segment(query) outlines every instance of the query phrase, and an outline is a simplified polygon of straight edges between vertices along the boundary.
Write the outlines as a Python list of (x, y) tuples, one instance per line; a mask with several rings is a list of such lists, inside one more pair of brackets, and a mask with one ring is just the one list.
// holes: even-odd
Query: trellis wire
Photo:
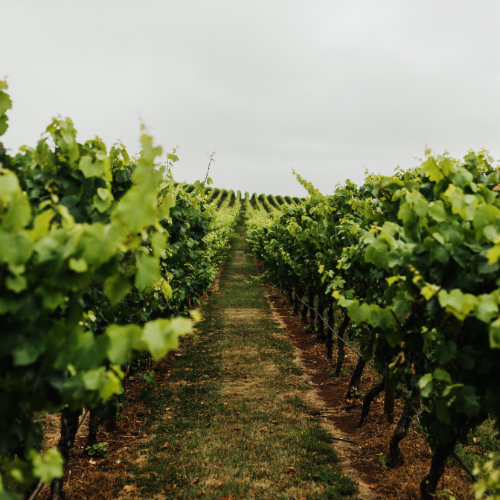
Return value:
[[(310, 306), (301, 300), (299, 296), (295, 293), (296, 298), (303, 304), (310, 309), (315, 311), (317, 315), (323, 322), (332, 332), (335, 336), (339, 339), (350, 349), (356, 354), (360, 357), (362, 358), (362, 354), (360, 353), (352, 346), (335, 332), (332, 327), (328, 324), (315, 308)], [(370, 361), (365, 361), (381, 375), (383, 375), (381, 371), (376, 368)]]

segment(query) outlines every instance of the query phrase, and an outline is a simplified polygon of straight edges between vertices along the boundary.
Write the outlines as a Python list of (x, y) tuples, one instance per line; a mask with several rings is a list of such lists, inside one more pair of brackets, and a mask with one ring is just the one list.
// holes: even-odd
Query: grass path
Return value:
[[(240, 223), (227, 260), (220, 275), (219, 287), (202, 309), (203, 321), (197, 325), (197, 335), (185, 342), (167, 378), (150, 406), (151, 412), (145, 429), (148, 439), (135, 450), (135, 460), (129, 464), (127, 476), (118, 486), (134, 484), (129, 490), (135, 498), (182, 499), (317, 499), (357, 498), (357, 484), (342, 471), (329, 434), (321, 428), (317, 410), (308, 406), (302, 396), (309, 388), (293, 358), (294, 351), (285, 331), (273, 318), (262, 285), (244, 283), (257, 271), (244, 236), (244, 226)], [(122, 499), (129, 496), (121, 490)]]

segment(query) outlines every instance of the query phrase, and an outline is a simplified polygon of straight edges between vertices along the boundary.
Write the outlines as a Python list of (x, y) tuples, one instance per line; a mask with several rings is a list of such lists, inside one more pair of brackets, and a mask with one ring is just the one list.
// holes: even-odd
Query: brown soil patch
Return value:
[[(418, 422), (414, 421), (406, 439), (401, 442), (400, 447), (404, 462), (402, 468), (384, 470), (379, 462), (378, 453), (389, 457), (389, 443), (403, 408), (396, 403), (395, 424), (388, 424), (385, 420), (383, 412), (383, 393), (372, 405), (371, 410), (366, 422), (362, 428), (358, 427), (361, 411), (361, 400), (345, 399), (350, 376), (333, 378), (327, 374), (332, 371), (332, 361), (328, 360), (325, 345), (317, 341), (315, 335), (304, 332), (304, 326), (298, 317), (289, 315), (293, 308), (279, 292), (269, 286), (267, 295), (274, 315), (285, 324), (290, 338), (297, 350), (297, 362), (310, 378), (310, 384), (313, 389), (306, 398), (322, 411), (322, 417), (327, 428), (335, 437), (352, 441), (355, 443), (337, 442), (336, 447), (348, 469), (361, 483), (360, 493), (364, 496), (376, 500), (420, 500), (420, 482), (430, 469), (431, 453), (419, 428)], [(450, 488), (457, 500), (471, 499), (471, 483), (464, 471), (453, 461), (449, 460), (442, 480), (438, 489)], [(381, 377), (368, 366), (364, 372), (360, 388), (363, 396)], [(345, 366), (351, 374), (359, 358), (353, 352), (345, 348)], [(332, 360), (336, 360), (335, 349)]]

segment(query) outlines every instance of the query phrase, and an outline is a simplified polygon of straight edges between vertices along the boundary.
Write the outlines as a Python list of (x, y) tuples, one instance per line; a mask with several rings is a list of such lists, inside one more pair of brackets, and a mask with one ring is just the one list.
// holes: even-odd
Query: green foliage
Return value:
[(97, 443), (91, 446), (86, 446), (86, 451), (89, 456), (97, 456), (105, 458), (109, 457), (110, 454), (109, 449), (109, 444), (105, 442), (101, 443)]
[(500, 473), (499, 464), (495, 460), (493, 454), (489, 454), (489, 459), (483, 467), (476, 465), (473, 471), (473, 475), (479, 476), (479, 480), (475, 483), (474, 488), (475, 499), (479, 500), (483, 498), (487, 490), (494, 493), (488, 496), (493, 500), (500, 500)]
[[(122, 391), (123, 366), (147, 351), (156, 361), (178, 346), (178, 338), (192, 330), (188, 305), (196, 303), (215, 277), (231, 236), (239, 206), (218, 212), (208, 202), (203, 190), (188, 193), (174, 183), (169, 170), (178, 159), (174, 149), (163, 166), (156, 162), (162, 151), (146, 133), (141, 136), (142, 149), (137, 158), (131, 159), (122, 145), (116, 145), (109, 151), (100, 139), (79, 143), (71, 119), (53, 119), (35, 148), (24, 146), (14, 158), (0, 146), (0, 325), (3, 347), (0, 354), (0, 406), (0, 453), (15, 468), (4, 468), (5, 477), (23, 490), (37, 478), (47, 477), (56, 470), (55, 451), (46, 453), (42, 462), (37, 458), (43, 436), (34, 416), (39, 412), (104, 405)], [(0, 122), (11, 103), (0, 93)], [(5, 93), (6, 85), (1, 83), (0, 92)]]
[(282, 288), (313, 288), (317, 294), (325, 294), (349, 315), (354, 325), (352, 334), (360, 343), (362, 349), (373, 346), (366, 354), (391, 384), (420, 388), (424, 405), (421, 421), (433, 447), (438, 441), (449, 444), (465, 440), (469, 432), (490, 417), (498, 422), (500, 414), (500, 384), (495, 370), (500, 362), (500, 264), (500, 202), (497, 196), (500, 176), (486, 152), (470, 153), (461, 161), (445, 156), (431, 156), (429, 151), (421, 166), (406, 172), (399, 170), (392, 177), (368, 175), (363, 186), (357, 186), (348, 181), (329, 196), (325, 196), (301, 177), (296, 178), (310, 194), (301, 204), (280, 206), (281, 214), (274, 218), (247, 217), (248, 238), (257, 257), (266, 263), (266, 277)]
[(219, 205), (219, 206), (225, 201), (229, 194), (229, 193), (226, 189), (222, 189), (220, 194)]
[(8, 118), (6, 112), (12, 108), (12, 102), (9, 95), (6, 91), (8, 88), (7, 82), (3, 81), (0, 81), (0, 136), (2, 136), (6, 131), (8, 127)]
[(279, 204), (276, 199), (273, 195), (268, 195), (267, 198), (267, 200), (272, 207), (277, 209), (279, 208)]
[(139, 374), (139, 379), (146, 383), (146, 388), (142, 388), (140, 394), (140, 399), (143, 401), (148, 401), (153, 398), (153, 392), (157, 390), (157, 385), (155, 377), (155, 374), (153, 370), (149, 370), (144, 373)]
[(260, 194), (257, 198), (264, 210), (265, 210), (270, 214), (274, 213), (275, 209), (269, 202), (267, 197), (263, 194)]
[(217, 199), (220, 194), (221, 190), (218, 188), (214, 188), (210, 196), (209, 197), (209, 201), (211, 202)]
[(382, 453), (378, 453), (380, 454), (377, 454), (379, 462), (384, 470), (388, 470), (387, 463), (387, 457)]

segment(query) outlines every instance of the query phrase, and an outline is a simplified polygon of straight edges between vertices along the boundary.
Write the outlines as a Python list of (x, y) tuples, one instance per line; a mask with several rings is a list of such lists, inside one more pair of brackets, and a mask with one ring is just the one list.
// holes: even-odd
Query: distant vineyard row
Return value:
[[(264, 209), (267, 213), (272, 213), (282, 205), (287, 204), (291, 205), (296, 204), (300, 204), (305, 198), (292, 197), (288, 196), (258, 194), (254, 193), (250, 196), (248, 192), (245, 192), (243, 198), (245, 200), (249, 199), (253, 208), (259, 208)], [(229, 206), (231, 206), (238, 200), (242, 200), (242, 195), (241, 191), (234, 192), (233, 190), (229, 190), (209, 187), (205, 187), (204, 191), (210, 202), (214, 202), (219, 207), (228, 197), (229, 201)], [(197, 188), (192, 184), (183, 184), (183, 190), (188, 193), (192, 192)]]

